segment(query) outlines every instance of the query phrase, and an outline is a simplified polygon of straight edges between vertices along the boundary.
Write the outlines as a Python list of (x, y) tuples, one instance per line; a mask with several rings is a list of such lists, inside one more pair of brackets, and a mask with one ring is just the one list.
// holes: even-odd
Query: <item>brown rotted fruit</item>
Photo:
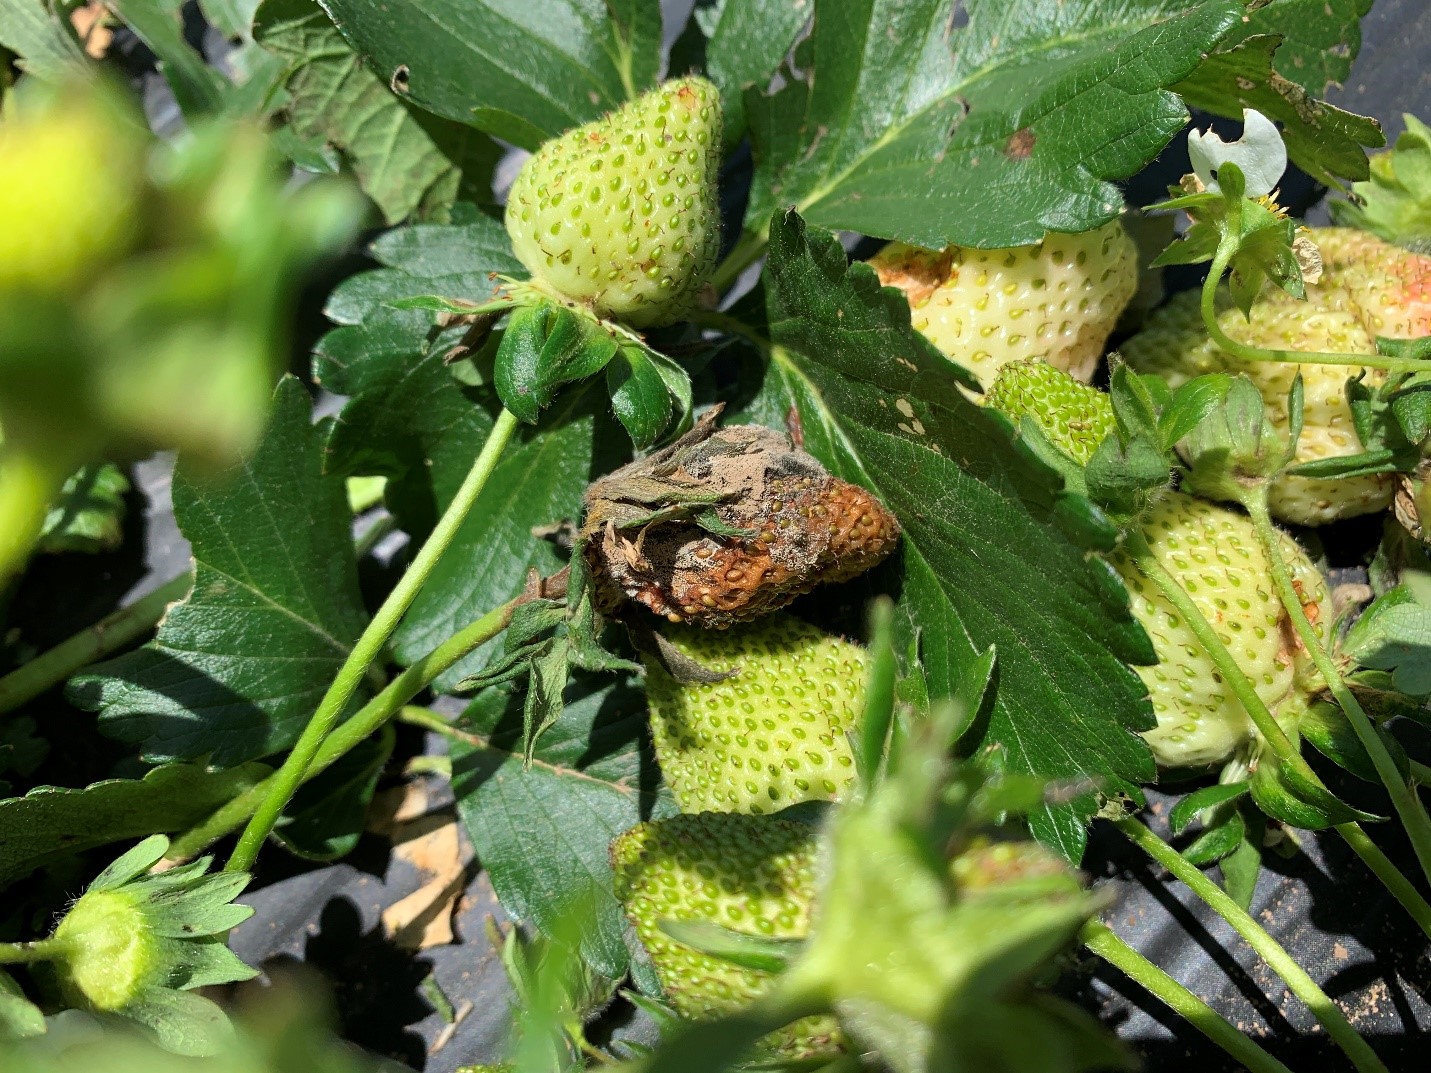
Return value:
[(866, 490), (830, 475), (812, 456), (792, 447), (786, 436), (759, 426), (716, 427), (714, 410), (678, 441), (591, 484), (585, 496), (586, 516), (580, 537), (600, 611), (610, 614), (631, 599), (670, 621), (723, 629), (781, 608), (821, 583), (845, 581), (876, 565), (894, 549), (900, 532), (896, 518)]

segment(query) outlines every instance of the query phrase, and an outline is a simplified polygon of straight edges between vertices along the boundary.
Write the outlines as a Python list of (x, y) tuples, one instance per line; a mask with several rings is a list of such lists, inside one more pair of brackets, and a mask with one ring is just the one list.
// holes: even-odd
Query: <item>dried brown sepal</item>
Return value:
[(600, 610), (609, 615), (630, 599), (669, 621), (722, 629), (776, 610), (820, 584), (848, 580), (877, 564), (895, 549), (900, 530), (896, 518), (866, 490), (830, 475), (813, 457), (792, 447), (784, 435), (759, 426), (716, 427), (719, 408), (705, 414), (692, 430), (676, 442), (591, 484), (585, 496), (586, 516), (580, 535)]

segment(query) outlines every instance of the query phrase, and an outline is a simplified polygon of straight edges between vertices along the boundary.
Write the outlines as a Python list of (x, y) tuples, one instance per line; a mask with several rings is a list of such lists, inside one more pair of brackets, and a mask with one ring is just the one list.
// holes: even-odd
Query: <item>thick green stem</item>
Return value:
[(762, 256), (768, 244), (768, 236), (763, 232), (745, 231), (725, 259), (712, 274), (711, 283), (719, 294), (724, 294), (732, 287), (743, 271)]
[(59, 940), (53, 939), (12, 943), (0, 943), (0, 964), (25, 964), (40, 961), (58, 959), (66, 953), (66, 945)]
[(87, 665), (125, 646), (154, 629), (168, 607), (185, 596), (192, 585), (192, 575), (187, 573), (172, 580), (129, 606), (118, 610), (69, 638), (0, 679), (0, 713), (9, 712), (44, 692)]
[(1297, 634), (1370, 758), (1402, 821), (1427, 879), (1431, 882), (1431, 821), (1413, 787), (1404, 780), (1381, 735), (1343, 680), (1339, 671), (1304, 610), (1282, 551), (1267, 507), (1265, 487), (1259, 493), (1251, 492), (1243, 499), (1271, 569), (1274, 585)]
[[(1128, 538), (1127, 549), (1140, 569), (1168, 600), (1191, 630), (1225, 682), (1286, 770), (1292, 770), (1314, 786), (1325, 789), (1321, 781), (1307, 764), (1257, 693), (1253, 684), (1195, 604), (1174, 578), (1160, 563), (1142, 535), (1135, 530)], [(1336, 825), (1336, 830), (1429, 937), (1431, 933), (1431, 905), (1355, 822)]]
[(1081, 933), (1082, 942), (1088, 950), (1115, 967), (1166, 1005), (1223, 1050), (1250, 1073), (1292, 1073), (1285, 1065), (1269, 1054), (1192, 992), (1136, 951), (1100, 921), (1089, 921)]
[(292, 796), (304, 779), (323, 743), (338, 722), (352, 698), (443, 553), (447, 549), (481, 493), (517, 427), (517, 418), (505, 409), (499, 415), (481, 452), (440, 520), (399, 581), (362, 633), (284, 764), (275, 775), (267, 796), (254, 814), (225, 868), (229, 871), (250, 871), (261, 847)]
[(1217, 250), (1202, 288), (1200, 306), (1202, 319), (1211, 339), (1225, 352), (1248, 361), (1264, 361), (1286, 363), (1338, 365), (1398, 371), (1431, 371), (1431, 361), (1406, 358), (1399, 358), (1376, 354), (1356, 354), (1296, 351), (1258, 347), (1235, 340), (1222, 329), (1216, 314), (1216, 298), (1218, 287), (1236, 251), (1236, 244), (1225, 239)]
[(1390, 1073), (1367, 1043), (1353, 1028), (1342, 1011), (1291, 955), (1224, 891), (1174, 849), (1136, 819), (1124, 818), (1111, 822), (1130, 840), (1187, 886), (1231, 926), (1282, 979), (1293, 993), (1307, 1006), (1360, 1073)]
[[(508, 626), (512, 615), (525, 598), (520, 596), (484, 615), (407, 668), (350, 719), (338, 727), (326, 738), (300, 781), (312, 779), (381, 727), (436, 678), (477, 647), (496, 636)], [(200, 824), (173, 838), (166, 856), (171, 861), (187, 860), (242, 825), (271, 794), (279, 773), (275, 773), (229, 801)]]

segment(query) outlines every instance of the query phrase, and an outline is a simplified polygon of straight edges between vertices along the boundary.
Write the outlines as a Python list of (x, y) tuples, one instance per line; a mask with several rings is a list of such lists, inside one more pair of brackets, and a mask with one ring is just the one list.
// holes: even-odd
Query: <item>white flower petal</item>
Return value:
[(1188, 149), (1194, 172), (1209, 190), (1220, 191), (1215, 177), (1217, 169), (1224, 163), (1232, 162), (1242, 170), (1246, 183), (1246, 197), (1257, 198), (1273, 192), (1287, 165), (1286, 148), (1276, 124), (1256, 110), (1244, 109), (1244, 134), (1237, 141), (1225, 142), (1211, 130), (1201, 133), (1194, 131), (1188, 135)]

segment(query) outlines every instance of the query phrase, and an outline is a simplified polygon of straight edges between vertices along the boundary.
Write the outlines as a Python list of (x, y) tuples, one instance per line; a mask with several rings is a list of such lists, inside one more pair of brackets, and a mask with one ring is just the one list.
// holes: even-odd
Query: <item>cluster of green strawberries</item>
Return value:
[[(733, 569), (748, 589), (748, 557), (736, 561), (716, 554), (721, 571), (685, 579), (682, 595), (624, 577), (626, 595), (678, 625), (666, 631), (663, 649), (712, 672), (693, 682), (669, 671), (670, 659), (650, 659), (647, 680), (652, 734), (661, 771), (682, 815), (641, 824), (612, 844), (616, 890), (676, 1012), (699, 1021), (743, 1008), (772, 985), (772, 974), (703, 952), (677, 939), (668, 923), (697, 920), (768, 939), (803, 939), (820, 915), (820, 845), (815, 826), (774, 815), (797, 803), (843, 801), (856, 783), (852, 741), (863, 709), (867, 656), (861, 647), (782, 613), (766, 613), (811, 587), (809, 578), (739, 614), (722, 586)], [(692, 77), (675, 82), (543, 147), (519, 175), (507, 208), (507, 225), (535, 287), (592, 314), (646, 327), (678, 321), (697, 304), (718, 247), (715, 187), (720, 125), (718, 99), (711, 85)], [(1051, 234), (1036, 247), (926, 250), (894, 242), (869, 261), (882, 282), (906, 293), (914, 327), (984, 385), (983, 404), (1038, 424), (1052, 444), (1083, 465), (1115, 425), (1109, 395), (1088, 385), (1140, 283), (1138, 251), (1120, 221), (1083, 235)], [(1136, 521), (1157, 559), (1188, 593), (1279, 719), (1294, 725), (1319, 683), (1289, 628), (1254, 528), (1242, 512), (1169, 488)], [(1229, 308), (1222, 327), (1249, 342), (1293, 350), (1373, 354), (1375, 338), (1431, 335), (1431, 260), (1350, 228), (1312, 230), (1325, 267), (1301, 303), (1272, 287), (1258, 299), (1247, 321)], [(1145, 736), (1159, 763), (1170, 768), (1224, 764), (1255, 740), (1255, 729), (1185, 622), (1125, 553), (1110, 560), (1129, 588), (1133, 613), (1152, 638), (1159, 662), (1138, 670), (1152, 698), (1158, 725)], [(1127, 365), (1177, 385), (1207, 371), (1244, 371), (1261, 391), (1270, 425), (1286, 430), (1289, 382), (1300, 367), (1307, 399), (1296, 462), (1347, 456), (1361, 450), (1344, 387), (1349, 376), (1377, 383), (1382, 373), (1343, 366), (1239, 363), (1210, 341), (1193, 295), (1174, 298), (1120, 349)], [(1271, 509), (1283, 521), (1310, 526), (1386, 508), (1393, 492), (1386, 475), (1327, 480), (1284, 474), (1272, 486)], [(833, 1018), (814, 1016), (767, 1038), (767, 1048), (785, 1059), (839, 1053), (847, 1038)], [(1285, 536), (1284, 551), (1313, 622), (1329, 607), (1325, 581), (1303, 551)], [(700, 541), (720, 551), (723, 534), (695, 528), (667, 551), (698, 572)], [(645, 563), (641, 541), (617, 539), (602, 515), (614, 562)], [(678, 451), (663, 472), (686, 473)]]

